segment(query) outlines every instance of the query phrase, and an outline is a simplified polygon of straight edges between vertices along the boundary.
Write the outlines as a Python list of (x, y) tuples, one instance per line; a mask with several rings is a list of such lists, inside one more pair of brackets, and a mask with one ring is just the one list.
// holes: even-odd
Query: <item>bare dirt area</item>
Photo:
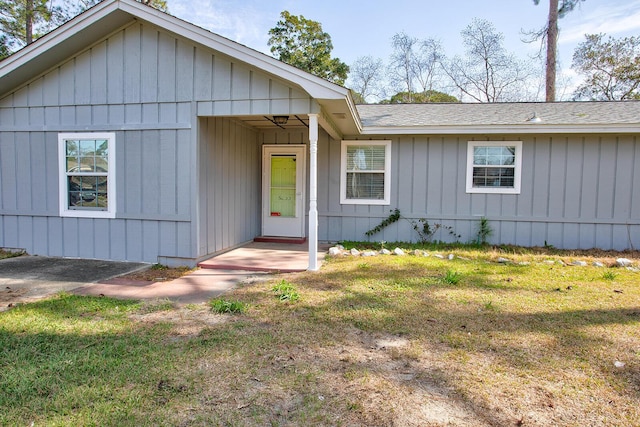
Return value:
[[(149, 325), (164, 324), (170, 326), (168, 333), (170, 341), (197, 337), (204, 329), (229, 322), (230, 317), (216, 314), (211, 312), (210, 308), (205, 304), (191, 305), (188, 307), (181, 306), (165, 301), (153, 301), (144, 304), (141, 313), (131, 314), (130, 317), (133, 321)], [(170, 308), (167, 310), (162, 308)]]
[(26, 302), (25, 296), (29, 291), (26, 289), (13, 289), (9, 286), (5, 286), (4, 288), (0, 289), (0, 310), (12, 307), (14, 305), (21, 302)]
[(120, 278), (131, 280), (135, 280), (149, 282), (162, 282), (176, 279), (193, 272), (197, 270), (186, 267), (182, 267), (172, 268), (159, 265), (155, 265), (149, 268), (141, 270), (121, 276)]

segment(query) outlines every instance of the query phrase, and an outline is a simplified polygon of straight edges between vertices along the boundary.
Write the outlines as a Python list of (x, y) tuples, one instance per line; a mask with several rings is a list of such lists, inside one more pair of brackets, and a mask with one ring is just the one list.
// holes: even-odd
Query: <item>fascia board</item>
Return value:
[(453, 134), (559, 134), (596, 133), (640, 133), (640, 124), (585, 125), (541, 125), (495, 125), (473, 126), (430, 126), (426, 127), (422, 126), (418, 127), (407, 126), (389, 127), (364, 127), (361, 134), (366, 135), (409, 135), (432, 134), (452, 135)]

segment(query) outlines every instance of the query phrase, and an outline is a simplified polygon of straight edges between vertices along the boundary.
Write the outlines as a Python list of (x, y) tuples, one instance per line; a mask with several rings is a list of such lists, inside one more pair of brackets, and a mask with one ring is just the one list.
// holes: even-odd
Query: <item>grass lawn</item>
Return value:
[[(582, 254), (517, 251), (506, 253), (456, 247), (454, 260), (433, 256), (393, 256), (362, 258), (347, 257), (330, 259), (319, 272), (273, 276), (273, 280), (241, 287), (214, 304), (179, 307), (163, 301), (152, 303), (62, 295), (0, 313), (0, 425), (189, 425), (500, 426), (640, 426), (640, 271), (590, 265), (595, 260)], [(578, 259), (589, 262), (588, 267), (563, 265)], [(613, 260), (600, 253), (598, 259), (609, 265)], [(496, 263), (499, 256), (511, 262)]]

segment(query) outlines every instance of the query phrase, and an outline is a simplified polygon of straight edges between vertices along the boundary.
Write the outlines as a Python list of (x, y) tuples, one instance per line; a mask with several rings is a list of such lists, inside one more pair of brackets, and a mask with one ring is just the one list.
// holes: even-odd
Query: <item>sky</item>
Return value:
[[(391, 37), (400, 32), (419, 39), (433, 38), (441, 41), (446, 56), (464, 53), (460, 32), (476, 17), (492, 22), (497, 31), (503, 33), (507, 50), (521, 57), (534, 56), (540, 48), (539, 43), (523, 43), (523, 31), (538, 30), (545, 25), (548, 12), (548, 0), (542, 0), (536, 7), (532, 0), (403, 0), (385, 1), (323, 0), (317, 1), (283, 0), (167, 0), (169, 13), (268, 55), (268, 31), (275, 26), (283, 10), (321, 23), (324, 31), (330, 34), (334, 46), (333, 55), (349, 65), (364, 55), (380, 58), (387, 62), (391, 53)], [(584, 34), (604, 33), (614, 37), (640, 36), (640, 0), (586, 0), (560, 21), (559, 56), (562, 72), (575, 84), (577, 78), (570, 68), (573, 52), (578, 43), (585, 40)]]

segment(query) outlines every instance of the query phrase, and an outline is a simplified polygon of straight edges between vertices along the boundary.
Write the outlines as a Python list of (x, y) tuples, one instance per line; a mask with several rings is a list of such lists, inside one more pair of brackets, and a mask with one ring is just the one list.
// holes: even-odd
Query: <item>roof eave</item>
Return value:
[(485, 125), (467, 126), (463, 125), (455, 126), (364, 126), (361, 133), (363, 135), (410, 135), (433, 134), (447, 135), (458, 134), (466, 134), (470, 135), (477, 134), (561, 134), (594, 133), (640, 133), (640, 123), (638, 124), (616, 124), (606, 125), (598, 124), (594, 125), (584, 124), (560, 125), (543, 125), (539, 124), (523, 125)]

